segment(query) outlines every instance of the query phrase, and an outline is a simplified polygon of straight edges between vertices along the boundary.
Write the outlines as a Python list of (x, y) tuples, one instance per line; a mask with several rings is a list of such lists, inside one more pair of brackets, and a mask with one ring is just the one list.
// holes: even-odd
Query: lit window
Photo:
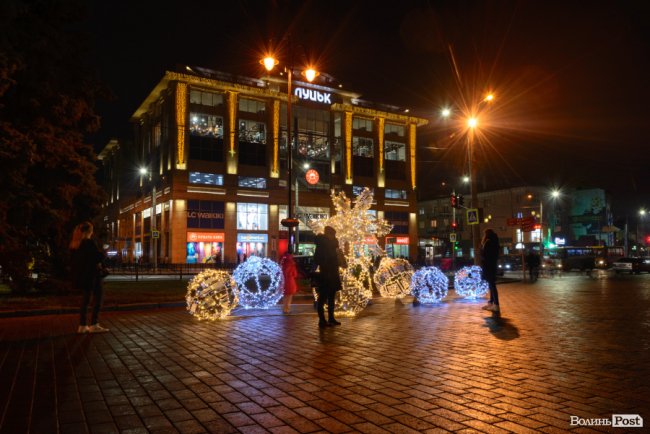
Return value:
[(194, 172), (189, 172), (189, 184), (195, 184), (214, 185), (223, 186), (223, 175), (216, 174), (212, 173)]
[(385, 141), (385, 159), (395, 161), (406, 161), (405, 154), (406, 149), (406, 145), (403, 143), (389, 141)]
[(237, 229), (250, 230), (268, 230), (268, 204), (243, 203), (237, 203)]
[(373, 139), (369, 138), (354, 136), (352, 141), (353, 153), (354, 156), (373, 158), (374, 154), (374, 150)]
[(223, 94), (211, 92), (207, 92), (198, 90), (190, 90), (190, 104), (199, 104), (201, 105), (215, 107), (223, 104), (224, 99)]
[(372, 120), (354, 117), (353, 120), (353, 130), (372, 132), (373, 128), (372, 129), (373, 124)]
[(238, 176), (238, 186), (241, 187), (251, 188), (266, 189), (266, 179), (259, 177), (250, 177)]
[(239, 120), (239, 142), (256, 143), (265, 144), (266, 142), (265, 124), (260, 122), (249, 120)]
[(408, 198), (407, 192), (406, 190), (386, 189), (385, 192), (385, 198), (396, 199), (407, 200)]
[(242, 98), (239, 101), (239, 110), (243, 112), (254, 113), (265, 113), (265, 103), (261, 101), (254, 100), (250, 99)]
[(190, 115), (190, 134), (202, 136), (210, 136), (219, 138), (223, 138), (223, 117), (201, 113), (193, 112)]

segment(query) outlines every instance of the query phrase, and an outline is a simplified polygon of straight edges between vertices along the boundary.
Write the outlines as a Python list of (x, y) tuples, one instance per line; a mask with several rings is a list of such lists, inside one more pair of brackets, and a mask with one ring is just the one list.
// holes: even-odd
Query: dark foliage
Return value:
[(101, 91), (92, 74), (84, 65), (84, 36), (75, 29), (82, 17), (83, 1), (46, 1), (10, 0), (0, 3), (0, 98), (0, 236), (0, 263), (4, 275), (10, 277), (13, 290), (26, 290), (33, 283), (29, 277), (33, 270), (48, 275), (64, 276), (69, 236), (74, 225), (83, 219), (93, 219), (98, 213), (103, 194), (94, 178), (96, 157), (91, 146), (84, 142), (84, 136), (98, 128), (98, 119), (93, 110), (94, 101)]

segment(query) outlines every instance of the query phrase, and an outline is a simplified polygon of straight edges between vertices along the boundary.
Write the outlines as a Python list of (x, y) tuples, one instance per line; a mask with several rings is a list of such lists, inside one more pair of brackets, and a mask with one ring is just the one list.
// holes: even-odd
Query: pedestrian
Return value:
[(526, 257), (526, 265), (528, 268), (530, 282), (535, 282), (539, 274), (539, 268), (541, 264), (540, 257), (531, 249)]
[(490, 297), (488, 303), (482, 309), (494, 312), (499, 312), (500, 308), (497, 287), (496, 288), (497, 266), (500, 248), (498, 236), (492, 229), (488, 228), (484, 230), (484, 236), (481, 245), (481, 264), (483, 279), (486, 280), (489, 286), (489, 293)]
[(296, 264), (292, 254), (288, 251), (283, 254), (280, 262), (284, 279), (284, 283), (283, 314), (289, 314), (290, 312), (292, 299), (298, 288), (297, 286), (296, 279), (298, 276), (298, 272)]
[[(104, 254), (92, 239), (93, 231), (93, 225), (89, 222), (83, 222), (75, 227), (69, 247), (71, 251), (72, 279), (74, 287), (82, 291), (83, 297), (80, 312), (80, 323), (77, 333), (96, 333), (110, 331), (98, 324), (98, 319), (103, 300), (103, 279), (106, 273), (103, 266)], [(92, 295), (94, 302), (90, 326), (87, 325), (87, 311)]]
[[(341, 289), (341, 281), (339, 271), (339, 266), (342, 266), (339, 259), (339, 247), (335, 229), (330, 226), (325, 226), (323, 234), (319, 234), (316, 238), (316, 247), (314, 255), (314, 267), (318, 267), (317, 308), (319, 319), (319, 327), (335, 326), (342, 324), (334, 318), (335, 300), (336, 292)], [(328, 320), (326, 321), (324, 313), (324, 305), (326, 302), (328, 306)]]

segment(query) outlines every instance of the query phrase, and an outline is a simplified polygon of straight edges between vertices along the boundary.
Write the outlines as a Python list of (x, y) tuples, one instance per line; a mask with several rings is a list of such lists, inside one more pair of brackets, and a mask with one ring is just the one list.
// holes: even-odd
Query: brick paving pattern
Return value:
[(612, 427), (570, 427), (570, 416), (607, 419), (614, 413), (639, 413), (650, 424), (650, 276), (593, 279), (583, 276), (567, 276), (556, 279), (542, 279), (535, 284), (515, 283), (499, 286), (503, 312), (500, 318), (479, 309), (485, 301), (466, 301), (451, 295), (440, 305), (428, 306), (377, 298), (358, 318), (341, 318), (342, 326), (320, 330), (311, 304), (294, 306), (294, 314), (283, 316), (279, 307), (267, 312), (241, 311), (224, 321), (200, 322), (181, 309), (105, 312), (101, 322), (112, 330), (107, 334), (75, 335), (77, 317), (71, 314), (0, 319), (0, 432), (5, 433), (236, 433), (301, 433), (324, 432), (399, 433), (460, 432), (512, 433), (541, 432), (626, 432)]

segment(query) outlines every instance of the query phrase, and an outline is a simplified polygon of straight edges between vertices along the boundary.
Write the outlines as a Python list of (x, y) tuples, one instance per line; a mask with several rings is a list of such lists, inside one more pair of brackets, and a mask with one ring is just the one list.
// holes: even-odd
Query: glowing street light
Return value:
[[(289, 64), (284, 67), (287, 73), (287, 188), (288, 192), (287, 211), (287, 217), (281, 221), (281, 224), (287, 228), (288, 234), (288, 249), (289, 253), (293, 253), (293, 229), (299, 225), (298, 219), (293, 217), (292, 206), (292, 156), (291, 125), (292, 117), (291, 113), (292, 87), (293, 66)], [(260, 64), (264, 66), (267, 71), (271, 71), (280, 63), (275, 56), (269, 54), (260, 60)], [(300, 72), (310, 83), (320, 74), (311, 66)], [(292, 55), (289, 52), (289, 57)]]

